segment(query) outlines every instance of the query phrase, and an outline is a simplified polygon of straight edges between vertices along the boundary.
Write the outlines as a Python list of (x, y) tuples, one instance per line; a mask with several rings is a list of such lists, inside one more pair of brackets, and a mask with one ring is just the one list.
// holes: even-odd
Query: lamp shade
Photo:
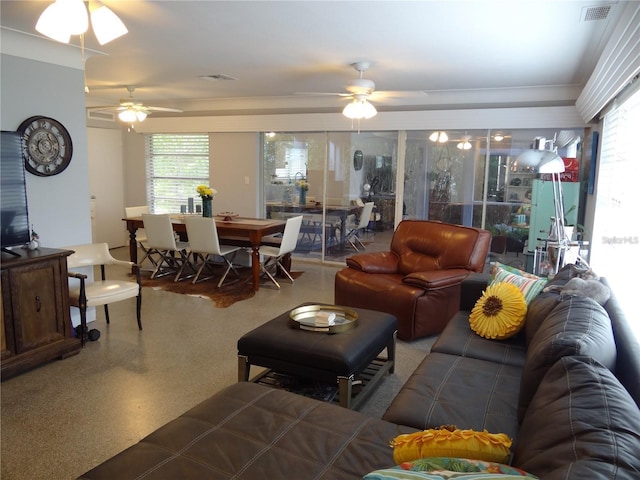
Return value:
[[(69, 43), (71, 35), (83, 35), (89, 28), (89, 16), (83, 0), (57, 0), (47, 7), (40, 16), (36, 25), (36, 30), (46, 36), (62, 43)], [(89, 2), (91, 14), (91, 21), (95, 35), (99, 43), (103, 45), (127, 33), (127, 29), (121, 20), (107, 7), (101, 4), (96, 0)]]
[(542, 158), (536, 170), (540, 173), (561, 173), (565, 171), (565, 165), (563, 159), (555, 153), (546, 149), (545, 151), (542, 151)]
[(565, 171), (564, 160), (554, 152), (549, 150), (525, 150), (518, 155), (514, 162), (514, 167), (518, 170), (533, 170), (539, 173), (560, 173)]
[(96, 8), (95, 4), (90, 3), (90, 7), (91, 22), (95, 36), (101, 46), (117, 38), (128, 33), (126, 26), (114, 12), (104, 5), (100, 5)]
[(346, 106), (343, 110), (343, 115), (351, 119), (367, 119), (371, 118), (377, 114), (377, 111), (373, 105), (365, 99), (356, 98)]
[(46, 8), (40, 16), (36, 25), (36, 30), (46, 36), (59, 42), (66, 43), (70, 42), (71, 33), (64, 23), (65, 22), (60, 21), (64, 14), (63, 10), (58, 2), (54, 2)]
[(133, 109), (129, 108), (127, 108), (119, 113), (118, 116), (121, 121), (128, 123), (132, 123), (136, 121), (137, 117), (136, 113)]

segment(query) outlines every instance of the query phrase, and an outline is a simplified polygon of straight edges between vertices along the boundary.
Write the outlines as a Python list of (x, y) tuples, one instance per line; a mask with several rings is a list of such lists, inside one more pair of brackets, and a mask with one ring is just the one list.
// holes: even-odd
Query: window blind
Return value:
[(196, 187), (201, 184), (209, 185), (209, 134), (147, 134), (145, 138), (147, 201), (152, 213), (175, 213), (180, 212), (180, 206), (188, 204), (188, 198), (197, 197)]
[[(638, 162), (635, 145), (640, 123), (640, 89), (636, 89), (635, 93), (625, 101), (613, 105), (603, 119), (602, 140), (596, 191), (596, 202), (590, 260), (591, 266), (599, 275), (607, 277), (628, 318), (637, 318), (640, 314), (640, 304), (634, 282), (629, 282), (629, 265), (635, 263), (640, 256), (640, 225), (637, 221), (637, 194), (640, 175), (640, 162)], [(632, 325), (640, 339), (640, 322)]]

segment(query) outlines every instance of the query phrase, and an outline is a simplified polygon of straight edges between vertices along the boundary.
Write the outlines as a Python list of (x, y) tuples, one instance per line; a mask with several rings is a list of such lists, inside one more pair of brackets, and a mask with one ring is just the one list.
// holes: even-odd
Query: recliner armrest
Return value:
[(432, 290), (445, 288), (459, 284), (471, 273), (465, 269), (448, 269), (446, 270), (438, 270), (418, 272), (414, 272), (407, 275), (403, 278), (402, 283), (419, 287), (427, 290)]
[(398, 258), (395, 253), (389, 251), (385, 252), (376, 252), (357, 254), (346, 259), (347, 267), (367, 273), (378, 274), (393, 274), (398, 273)]

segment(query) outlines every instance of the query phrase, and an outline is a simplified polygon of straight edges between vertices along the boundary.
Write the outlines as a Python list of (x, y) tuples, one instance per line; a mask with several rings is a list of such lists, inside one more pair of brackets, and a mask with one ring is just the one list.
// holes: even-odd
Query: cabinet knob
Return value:
[(40, 312), (42, 306), (40, 296), (37, 295), (35, 298), (36, 310), (38, 312)]

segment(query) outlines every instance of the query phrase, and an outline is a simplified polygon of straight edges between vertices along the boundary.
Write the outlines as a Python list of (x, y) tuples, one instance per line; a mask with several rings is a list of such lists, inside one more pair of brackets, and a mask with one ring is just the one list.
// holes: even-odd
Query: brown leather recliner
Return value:
[(491, 234), (485, 230), (433, 221), (405, 220), (399, 224), (392, 238), (390, 251), (356, 254), (346, 259), (347, 267), (337, 272), (335, 279), (335, 304), (363, 308), (386, 312), (395, 315), (398, 321), (398, 337), (403, 340), (412, 340), (441, 332), (447, 323), (459, 309), (461, 282), (472, 272), (482, 273), (490, 244)]

